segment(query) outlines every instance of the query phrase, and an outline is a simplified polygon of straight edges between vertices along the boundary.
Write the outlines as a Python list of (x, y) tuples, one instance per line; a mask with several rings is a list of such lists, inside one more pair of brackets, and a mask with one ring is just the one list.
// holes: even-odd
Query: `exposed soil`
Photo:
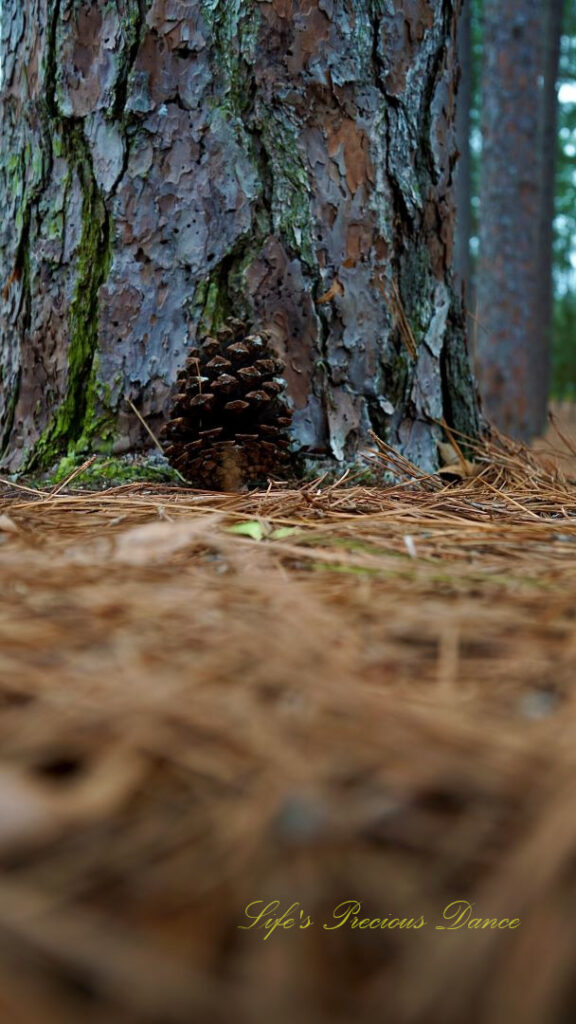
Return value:
[[(576, 927), (576, 696), (576, 491), (570, 464), (499, 441), (441, 476), (423, 478), (382, 450), (398, 481), (389, 487), (312, 484), (238, 496), (135, 484), (100, 493), (33, 491), (5, 482), (0, 513), (0, 1019), (20, 1024), (169, 1024), (365, 1021), (541, 1024), (574, 1019)], [(481, 925), (450, 928), (442, 912), (455, 899), (475, 905), (458, 920)], [(287, 926), (240, 928), (267, 906), (262, 922), (285, 916)]]

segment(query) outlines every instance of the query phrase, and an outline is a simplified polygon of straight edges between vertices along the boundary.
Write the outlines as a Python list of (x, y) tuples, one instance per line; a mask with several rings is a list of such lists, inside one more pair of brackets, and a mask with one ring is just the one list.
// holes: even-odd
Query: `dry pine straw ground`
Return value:
[[(5, 483), (0, 513), (0, 1018), (11, 1024), (226, 1023), (362, 1021), (544, 1024), (575, 1019), (576, 893), (576, 627), (576, 486), (548, 461), (499, 440), (443, 479), (425, 478), (382, 447), (379, 457), (395, 469), (397, 484), (379, 488), (312, 483), (297, 490), (228, 495), (134, 485), (99, 493), (34, 493)], [(280, 911), (297, 902), (315, 924), (303, 930), (240, 930), (248, 902), (279, 900)], [(422, 929), (322, 929), (337, 903), (359, 900), (363, 917), (425, 917)], [(444, 907), (453, 899), (470, 900), (480, 917), (521, 918), (518, 930), (434, 930)]]

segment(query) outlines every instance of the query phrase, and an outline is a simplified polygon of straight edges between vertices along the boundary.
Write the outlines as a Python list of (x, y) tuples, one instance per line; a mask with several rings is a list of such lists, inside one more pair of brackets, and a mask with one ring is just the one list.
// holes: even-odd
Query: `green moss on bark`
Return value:
[[(136, 457), (127, 456), (99, 458), (84, 470), (76, 475), (71, 484), (71, 489), (88, 490), (99, 490), (131, 483), (144, 483), (159, 484), (163, 483), (182, 484), (183, 478), (167, 464), (153, 465), (150, 455)], [(83, 463), (85, 456), (75, 455), (66, 455), (46, 471), (38, 471), (26, 476), (19, 474), (17, 479), (41, 490), (59, 485), (73, 474)]]
[(256, 45), (260, 16), (257, 4), (246, 4), (244, 0), (204, 0), (201, 4), (202, 15), (206, 25), (211, 31), (219, 58), (218, 67), (214, 69), (220, 80), (218, 92), (228, 105), (231, 113), (241, 117), (250, 102), (250, 91), (246, 89), (246, 83), (256, 56)]
[(26, 468), (50, 465), (63, 450), (74, 451), (81, 440), (83, 446), (98, 433), (102, 421), (95, 419), (91, 422), (88, 413), (94, 414), (94, 362), (98, 340), (98, 292), (108, 275), (111, 259), (111, 227), (106, 205), (94, 178), (88, 146), (80, 126), (64, 122), (61, 126), (65, 151), (70, 168), (76, 171), (83, 192), (82, 233), (76, 259), (76, 287), (69, 314), (68, 378), (66, 396), (54, 414), (51, 422), (33, 449), (26, 464)]
[[(98, 381), (99, 290), (108, 277), (112, 255), (112, 223), (103, 193), (96, 183), (89, 144), (84, 134), (82, 120), (62, 115), (60, 74), (57, 55), (60, 2), (56, 1), (51, 12), (44, 69), (46, 85), (43, 115), (48, 151), (42, 158), (35, 158), (32, 164), (33, 180), (43, 187), (55, 157), (66, 159), (69, 176), (76, 175), (82, 191), (82, 230), (74, 265), (75, 287), (68, 318), (69, 327), (68, 372), (65, 397), (53, 414), (50, 422), (28, 457), (24, 468), (49, 466), (64, 451), (70, 454), (83, 451), (95, 443), (102, 450), (111, 444), (116, 412), (111, 406), (109, 389), (103, 388)], [(149, 0), (129, 0), (123, 13), (114, 5), (122, 21), (122, 50), (115, 90), (115, 99), (108, 116), (122, 121), (130, 74), (144, 27), (146, 11), (150, 5)], [(65, 231), (65, 210), (49, 210), (48, 237), (56, 238), (58, 230)]]
[(220, 62), (214, 68), (217, 102), (214, 108), (224, 110), (245, 151), (251, 155), (265, 194), (257, 205), (254, 216), (256, 233), (263, 238), (272, 231), (312, 269), (317, 272), (311, 207), (311, 189), (307, 167), (300, 150), (297, 127), (292, 124), (287, 107), (283, 113), (264, 107), (261, 96), (256, 103), (253, 79), (253, 66), (257, 56), (256, 46), (261, 17), (256, 5), (248, 5), (242, 0), (203, 0), (202, 9), (205, 24), (213, 35)]

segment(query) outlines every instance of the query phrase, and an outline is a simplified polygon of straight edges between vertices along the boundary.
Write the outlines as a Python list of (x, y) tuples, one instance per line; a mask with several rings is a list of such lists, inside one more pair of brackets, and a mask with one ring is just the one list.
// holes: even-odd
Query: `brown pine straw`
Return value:
[[(495, 435), (476, 449), (456, 435), (453, 466), (443, 475), (424, 474), (376, 439), (370, 464), (383, 472), (379, 486), (322, 478), (298, 487), (274, 484), (259, 493), (219, 494), (141, 483), (95, 492), (81, 491), (81, 474), (56, 492), (3, 481), (0, 526), (0, 1020), (37, 1024), (144, 1022), (311, 1022), (560, 1022), (576, 1018), (573, 978), (576, 946), (576, 777), (575, 728), (576, 491), (570, 467), (552, 448), (536, 454)], [(313, 926), (274, 931), (241, 930), (247, 904), (258, 899), (312, 918)], [(437, 931), (443, 908), (454, 899), (470, 901), (478, 918), (521, 920), (518, 929)], [(362, 903), (361, 919), (427, 919), (423, 929), (321, 928), (345, 899)]]

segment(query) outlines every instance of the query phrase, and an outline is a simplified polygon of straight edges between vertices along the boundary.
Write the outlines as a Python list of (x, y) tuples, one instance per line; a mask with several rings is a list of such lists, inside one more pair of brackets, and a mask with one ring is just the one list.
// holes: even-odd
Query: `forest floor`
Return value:
[[(269, 1016), (280, 1024), (359, 1021), (540, 1024), (575, 1019), (576, 874), (576, 481), (575, 455), (533, 454), (500, 440), (443, 477), (423, 477), (406, 464), (394, 464), (399, 484), (378, 488), (315, 481), (300, 488), (231, 495), (139, 484), (93, 493), (56, 488), (38, 492), (6, 482), (0, 503), (0, 1019), (15, 1024), (248, 1024)], [(468, 927), (474, 918), (497, 920), (501, 927)]]

